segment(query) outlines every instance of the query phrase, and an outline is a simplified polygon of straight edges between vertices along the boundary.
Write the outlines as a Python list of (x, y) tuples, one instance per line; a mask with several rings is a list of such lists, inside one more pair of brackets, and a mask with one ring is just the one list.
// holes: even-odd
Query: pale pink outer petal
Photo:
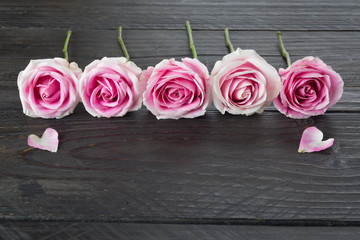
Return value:
[(151, 96), (151, 77), (153, 74), (155, 68), (150, 66), (146, 69), (148, 70), (144, 70), (141, 76), (141, 81), (146, 82), (146, 86), (145, 90), (143, 94), (143, 104), (149, 109), (154, 109), (155, 107), (153, 100), (153, 99)]
[(70, 68), (72, 72), (76, 75), (77, 79), (81, 79), (80, 78), (82, 74), (82, 70), (79, 68), (77, 63), (75, 62), (71, 62), (70, 64)]
[(320, 151), (328, 148), (332, 146), (334, 142), (334, 138), (329, 138), (328, 140), (322, 141), (323, 137), (323, 134), (318, 128), (314, 127), (309, 127), (304, 130), (301, 138), (299, 147), (298, 152), (301, 153), (309, 152), (307, 153)]
[(142, 72), (140, 79), (140, 81), (145, 82), (146, 85), (148, 83), (148, 79), (149, 79), (154, 69), (155, 68), (151, 66), (150, 65), (147, 69)]
[(58, 148), (59, 141), (58, 138), (58, 133), (55, 129), (49, 128), (47, 128), (44, 132), (41, 138), (33, 134), (29, 135), (28, 138), (28, 144), (29, 146), (43, 150), (46, 150), (52, 152), (57, 152)]
[[(212, 100), (211, 81), (210, 80), (209, 71), (207, 67), (197, 59), (189, 58), (183, 58), (182, 60), (185, 65), (186, 65), (199, 75), (200, 77), (204, 82), (205, 90), (206, 94), (205, 99), (203, 104), (202, 109), (205, 110), (211, 102)], [(189, 117), (192, 118), (194, 117)], [(205, 112), (202, 115), (201, 113), (202, 116)]]

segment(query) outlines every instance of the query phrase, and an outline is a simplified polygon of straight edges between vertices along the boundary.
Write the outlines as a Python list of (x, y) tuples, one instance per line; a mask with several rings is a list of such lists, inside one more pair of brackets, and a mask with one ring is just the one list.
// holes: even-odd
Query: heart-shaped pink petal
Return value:
[(303, 132), (298, 151), (300, 153), (311, 152), (315, 152), (323, 150), (328, 148), (332, 146), (334, 141), (334, 137), (324, 141), (322, 141), (323, 137), (323, 134), (318, 128), (314, 127), (308, 127)]
[(41, 138), (33, 134), (29, 135), (28, 138), (28, 145), (32, 147), (40, 149), (45, 150), (52, 152), (57, 152), (59, 142), (58, 137), (58, 133), (55, 129), (49, 128), (47, 128), (43, 134)]

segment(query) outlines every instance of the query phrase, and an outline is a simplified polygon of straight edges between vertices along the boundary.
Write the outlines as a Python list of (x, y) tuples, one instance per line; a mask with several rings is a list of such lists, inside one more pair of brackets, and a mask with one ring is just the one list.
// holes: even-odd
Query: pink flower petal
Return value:
[(323, 133), (318, 129), (315, 127), (308, 127), (303, 132), (298, 151), (300, 153), (311, 152), (315, 152), (323, 150), (328, 148), (332, 146), (334, 141), (334, 137), (324, 141), (322, 141), (323, 137)]
[(47, 128), (43, 134), (41, 138), (33, 134), (29, 135), (28, 138), (28, 145), (32, 147), (40, 149), (45, 150), (52, 152), (57, 152), (59, 142), (58, 137), (58, 133), (55, 129), (49, 128)]

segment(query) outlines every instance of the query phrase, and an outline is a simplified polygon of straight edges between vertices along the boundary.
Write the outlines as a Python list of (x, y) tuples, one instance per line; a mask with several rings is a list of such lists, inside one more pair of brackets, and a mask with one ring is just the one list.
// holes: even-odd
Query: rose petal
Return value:
[(58, 133), (55, 129), (49, 128), (47, 128), (44, 132), (41, 138), (33, 134), (29, 135), (28, 138), (28, 145), (32, 147), (40, 149), (45, 150), (52, 152), (57, 152), (59, 142), (58, 137)]
[(331, 138), (327, 140), (323, 141), (322, 142), (323, 137), (323, 133), (318, 129), (315, 127), (309, 127), (304, 130), (301, 138), (299, 147), (298, 152), (301, 153), (309, 152), (307, 153), (320, 151), (328, 148), (332, 146), (335, 138)]

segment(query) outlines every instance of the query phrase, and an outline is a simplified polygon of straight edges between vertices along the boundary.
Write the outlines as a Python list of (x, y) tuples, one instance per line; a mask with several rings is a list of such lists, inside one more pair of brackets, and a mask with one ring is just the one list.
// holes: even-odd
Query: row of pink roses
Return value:
[(86, 109), (92, 116), (101, 117), (118, 117), (141, 108), (142, 103), (159, 119), (194, 118), (205, 114), (206, 109), (212, 101), (216, 107), (222, 114), (226, 113), (250, 115), (263, 112), (265, 106), (274, 102), (275, 107), (282, 113), (289, 117), (299, 119), (322, 114), (339, 100), (343, 92), (343, 82), (340, 75), (318, 58), (312, 57), (306, 57), (295, 62), (286, 69), (279, 69), (279, 73), (253, 50), (243, 50), (237, 49), (216, 63), (210, 75), (206, 66), (196, 59), (185, 58), (180, 61), (169, 59), (164, 60), (155, 66), (143, 71), (133, 62), (121, 57), (96, 60), (86, 66), (83, 73), (76, 63), (70, 63), (62, 58), (31, 60), (28, 66), (18, 75), (18, 86), (24, 113), (30, 117), (53, 118), (61, 118), (72, 113), (79, 101), (83, 103)]

